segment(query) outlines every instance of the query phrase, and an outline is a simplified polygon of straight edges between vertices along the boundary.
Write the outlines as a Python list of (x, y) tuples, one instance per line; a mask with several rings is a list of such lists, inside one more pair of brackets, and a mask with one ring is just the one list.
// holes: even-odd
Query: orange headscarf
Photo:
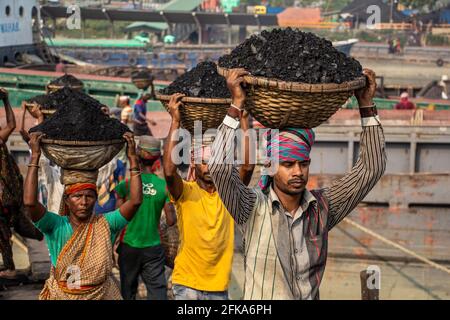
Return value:
[[(68, 196), (74, 193), (84, 190), (92, 190), (96, 192), (97, 194), (97, 188), (96, 184), (90, 183), (76, 183), (74, 184), (66, 185), (65, 187), (64, 196)], [(64, 197), (61, 202), (60, 211), (60, 215), (64, 216), (68, 215), (69, 211), (69, 207), (65, 204)]]
[(89, 183), (74, 183), (76, 184), (67, 185), (65, 188), (65, 195), (69, 195), (83, 190), (95, 190), (93, 191), (97, 192), (97, 187), (95, 184)]

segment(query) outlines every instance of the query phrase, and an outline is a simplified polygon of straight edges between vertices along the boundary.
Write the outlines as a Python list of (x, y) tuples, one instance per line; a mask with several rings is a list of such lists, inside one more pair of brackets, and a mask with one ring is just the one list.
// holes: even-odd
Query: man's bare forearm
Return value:
[(175, 147), (178, 142), (174, 139), (174, 135), (178, 129), (180, 129), (180, 121), (172, 121), (172, 123), (166, 141), (164, 148), (163, 163), (164, 174), (167, 184), (168, 189), (173, 198), (177, 199), (181, 196), (183, 185), (182, 179), (177, 172), (177, 167), (173, 161), (172, 156), (173, 151)]
[(7, 98), (3, 100), (5, 107), (7, 123), (8, 128), (12, 129), (13, 131), (16, 127), (16, 120), (11, 106), (8, 98)]
[[(130, 179), (130, 198), (129, 200), (135, 205), (139, 207), (142, 202), (142, 183), (140, 177), (141, 176), (134, 175), (132, 171)], [(136, 156), (134, 156), (129, 158), (130, 164), (130, 168), (139, 168), (139, 164)]]
[(169, 131), (164, 149), (163, 161), (164, 163), (164, 173), (166, 177), (173, 177), (176, 173), (177, 168), (172, 159), (172, 153), (177, 143), (178, 142), (174, 140), (174, 135), (176, 131), (180, 128), (180, 123), (173, 120)]

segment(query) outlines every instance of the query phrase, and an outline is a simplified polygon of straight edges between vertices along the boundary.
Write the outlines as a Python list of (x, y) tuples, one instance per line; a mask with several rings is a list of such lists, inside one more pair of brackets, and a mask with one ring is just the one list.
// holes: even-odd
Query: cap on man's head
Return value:
[(139, 139), (138, 148), (150, 153), (160, 153), (161, 149), (161, 145), (160, 140), (152, 136), (140, 136)]
[(409, 94), (407, 92), (403, 92), (400, 97), (403, 99), (409, 98)]

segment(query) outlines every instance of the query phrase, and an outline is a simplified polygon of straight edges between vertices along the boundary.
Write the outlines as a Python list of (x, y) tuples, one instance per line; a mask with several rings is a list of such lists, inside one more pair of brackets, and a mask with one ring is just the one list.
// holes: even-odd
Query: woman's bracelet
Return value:
[(40, 168), (40, 166), (35, 164), (28, 164), (28, 167), (33, 167)]
[(244, 110), (238, 107), (232, 103), (231, 102), (230, 107), (231, 107), (238, 110), (240, 112), (242, 112)]
[(143, 172), (135, 173), (134, 172), (129, 175), (132, 177), (136, 177), (141, 175), (142, 173)]

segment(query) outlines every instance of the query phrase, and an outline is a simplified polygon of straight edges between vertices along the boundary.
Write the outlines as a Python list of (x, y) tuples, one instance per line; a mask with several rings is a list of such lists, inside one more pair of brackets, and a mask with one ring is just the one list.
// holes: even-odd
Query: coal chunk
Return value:
[(81, 93), (68, 87), (64, 87), (60, 89), (49, 94), (39, 95), (26, 100), (27, 103), (36, 103), (40, 105), (42, 110), (57, 110), (63, 105), (70, 103), (74, 96), (85, 101), (90, 104), (95, 105), (99, 103), (96, 99), (93, 98), (88, 95)]
[[(66, 87), (54, 93), (63, 94), (65, 98), (62, 103), (58, 103), (59, 107), (52, 117), (40, 124), (30, 129), (29, 132), (42, 132), (46, 134), (46, 138), (59, 140), (72, 141), (104, 141), (108, 140), (121, 139), (124, 133), (130, 131), (128, 127), (116, 119), (111, 118), (102, 112), (101, 107), (103, 106), (100, 102), (81, 92)], [(51, 94), (46, 97), (51, 97)]]
[(49, 83), (50, 85), (61, 86), (81, 86), (83, 85), (82, 81), (78, 79), (72, 75), (68, 74), (65, 74), (65, 75), (58, 78), (54, 80)]
[(179, 77), (167, 87), (158, 91), (164, 95), (171, 95), (177, 93), (181, 93), (190, 97), (213, 98), (230, 98), (231, 94), (227, 87), (225, 78), (217, 73), (217, 67), (215, 63), (208, 61), (200, 63), (194, 68)]
[(221, 57), (218, 63), (220, 67), (229, 68), (244, 68), (254, 76), (273, 78), (285, 81), (314, 84), (325, 83), (343, 83), (362, 76), (362, 65), (356, 60), (347, 56), (333, 47), (331, 42), (312, 33), (289, 28), (283, 29), (278, 28), (270, 31), (264, 31), (260, 34), (251, 36), (238, 46), (229, 54)]

